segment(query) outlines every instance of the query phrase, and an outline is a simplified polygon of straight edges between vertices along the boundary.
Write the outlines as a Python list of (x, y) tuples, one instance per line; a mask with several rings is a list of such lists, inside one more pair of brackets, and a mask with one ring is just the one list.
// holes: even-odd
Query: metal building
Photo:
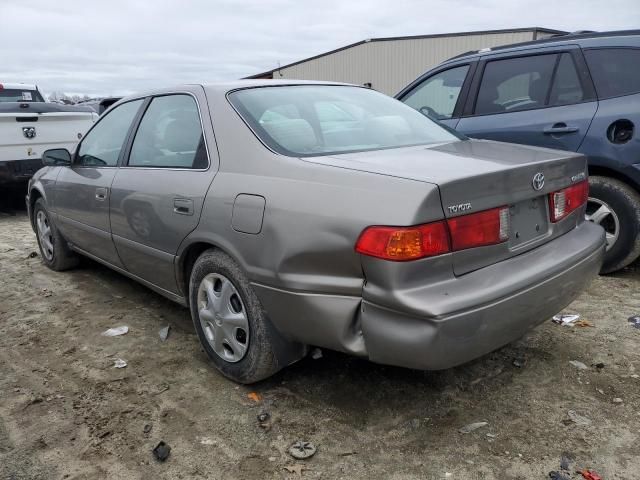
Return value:
[(371, 87), (386, 94), (393, 95), (425, 71), (445, 60), (462, 53), (483, 48), (547, 38), (568, 32), (536, 27), (525, 28), (400, 37), (368, 39), (302, 60), (265, 72), (251, 76), (246, 78), (272, 78), (334, 81), (358, 84), (371, 84)]

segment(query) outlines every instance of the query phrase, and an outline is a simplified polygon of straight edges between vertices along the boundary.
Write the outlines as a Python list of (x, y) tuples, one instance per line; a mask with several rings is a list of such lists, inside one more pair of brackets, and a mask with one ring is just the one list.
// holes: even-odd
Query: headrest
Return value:
[(261, 123), (261, 125), (272, 138), (283, 147), (288, 150), (299, 153), (312, 152), (314, 147), (318, 144), (317, 138), (311, 125), (305, 119), (280, 119), (278, 120)]

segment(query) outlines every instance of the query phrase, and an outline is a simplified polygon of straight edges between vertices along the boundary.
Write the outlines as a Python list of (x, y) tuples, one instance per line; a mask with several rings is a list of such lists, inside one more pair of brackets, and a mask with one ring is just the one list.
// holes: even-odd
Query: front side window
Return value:
[(619, 96), (640, 93), (640, 49), (622, 48), (610, 48), (606, 49), (590, 49), (583, 51), (599, 98), (604, 99)]
[(475, 111), (476, 115), (492, 114), (545, 107), (547, 94), (550, 87), (557, 55), (550, 55), (540, 55), (490, 61), (486, 64), (476, 102)]
[(177, 94), (157, 97), (152, 100), (143, 117), (135, 136), (130, 155), (128, 165), (139, 167), (204, 169), (208, 167), (208, 162), (200, 119), (196, 102), (190, 95), (182, 94)]
[(447, 119), (451, 118), (469, 68), (469, 66), (465, 65), (440, 72), (426, 79), (402, 99), (403, 102), (424, 114), (439, 120)]
[(103, 117), (99, 121), (86, 136), (80, 145), (75, 163), (79, 165), (97, 167), (108, 166), (112, 167), (117, 165), (119, 156), (131, 124), (144, 100), (140, 99), (125, 103), (113, 109)]
[(464, 138), (446, 130), (408, 106), (376, 91), (359, 87), (316, 85), (299, 85), (295, 86), (250, 88), (229, 93), (229, 100), (261, 140), (274, 151), (285, 155), (302, 157), (426, 144), (450, 142)]

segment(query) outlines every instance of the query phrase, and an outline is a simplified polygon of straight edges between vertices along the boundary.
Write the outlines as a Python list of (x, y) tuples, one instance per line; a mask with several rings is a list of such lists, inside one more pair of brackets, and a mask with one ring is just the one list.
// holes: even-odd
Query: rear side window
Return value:
[(435, 118), (439, 120), (451, 118), (469, 68), (468, 64), (440, 72), (426, 79), (402, 99), (403, 102), (424, 114)]
[(550, 87), (557, 56), (556, 54), (549, 54), (490, 61), (486, 64), (477, 99), (475, 109), (475, 115), (491, 114), (538, 108), (546, 106), (546, 97)]
[(157, 97), (152, 100), (143, 117), (136, 134), (130, 154), (128, 165), (139, 167), (203, 169), (208, 167), (208, 162), (200, 119), (196, 102), (190, 95), (177, 94)]
[(571, 55), (567, 53), (563, 53), (559, 60), (550, 94), (549, 101), (549, 106), (556, 106), (579, 103), (584, 100), (584, 92)]
[(599, 98), (603, 99), (632, 94), (640, 92), (640, 49), (622, 48), (610, 48), (608, 49), (586, 49), (584, 53)]
[(76, 161), (77, 165), (96, 167), (111, 166), (116, 166), (123, 145), (131, 124), (144, 100), (140, 99), (119, 105), (104, 116), (100, 120), (85, 137), (80, 145)]

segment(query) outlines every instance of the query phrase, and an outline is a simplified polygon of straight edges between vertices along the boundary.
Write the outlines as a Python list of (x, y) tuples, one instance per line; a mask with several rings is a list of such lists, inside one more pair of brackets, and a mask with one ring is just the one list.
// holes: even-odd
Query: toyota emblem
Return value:
[(544, 186), (545, 178), (543, 173), (539, 172), (534, 175), (532, 182), (533, 189), (537, 191), (541, 190)]

